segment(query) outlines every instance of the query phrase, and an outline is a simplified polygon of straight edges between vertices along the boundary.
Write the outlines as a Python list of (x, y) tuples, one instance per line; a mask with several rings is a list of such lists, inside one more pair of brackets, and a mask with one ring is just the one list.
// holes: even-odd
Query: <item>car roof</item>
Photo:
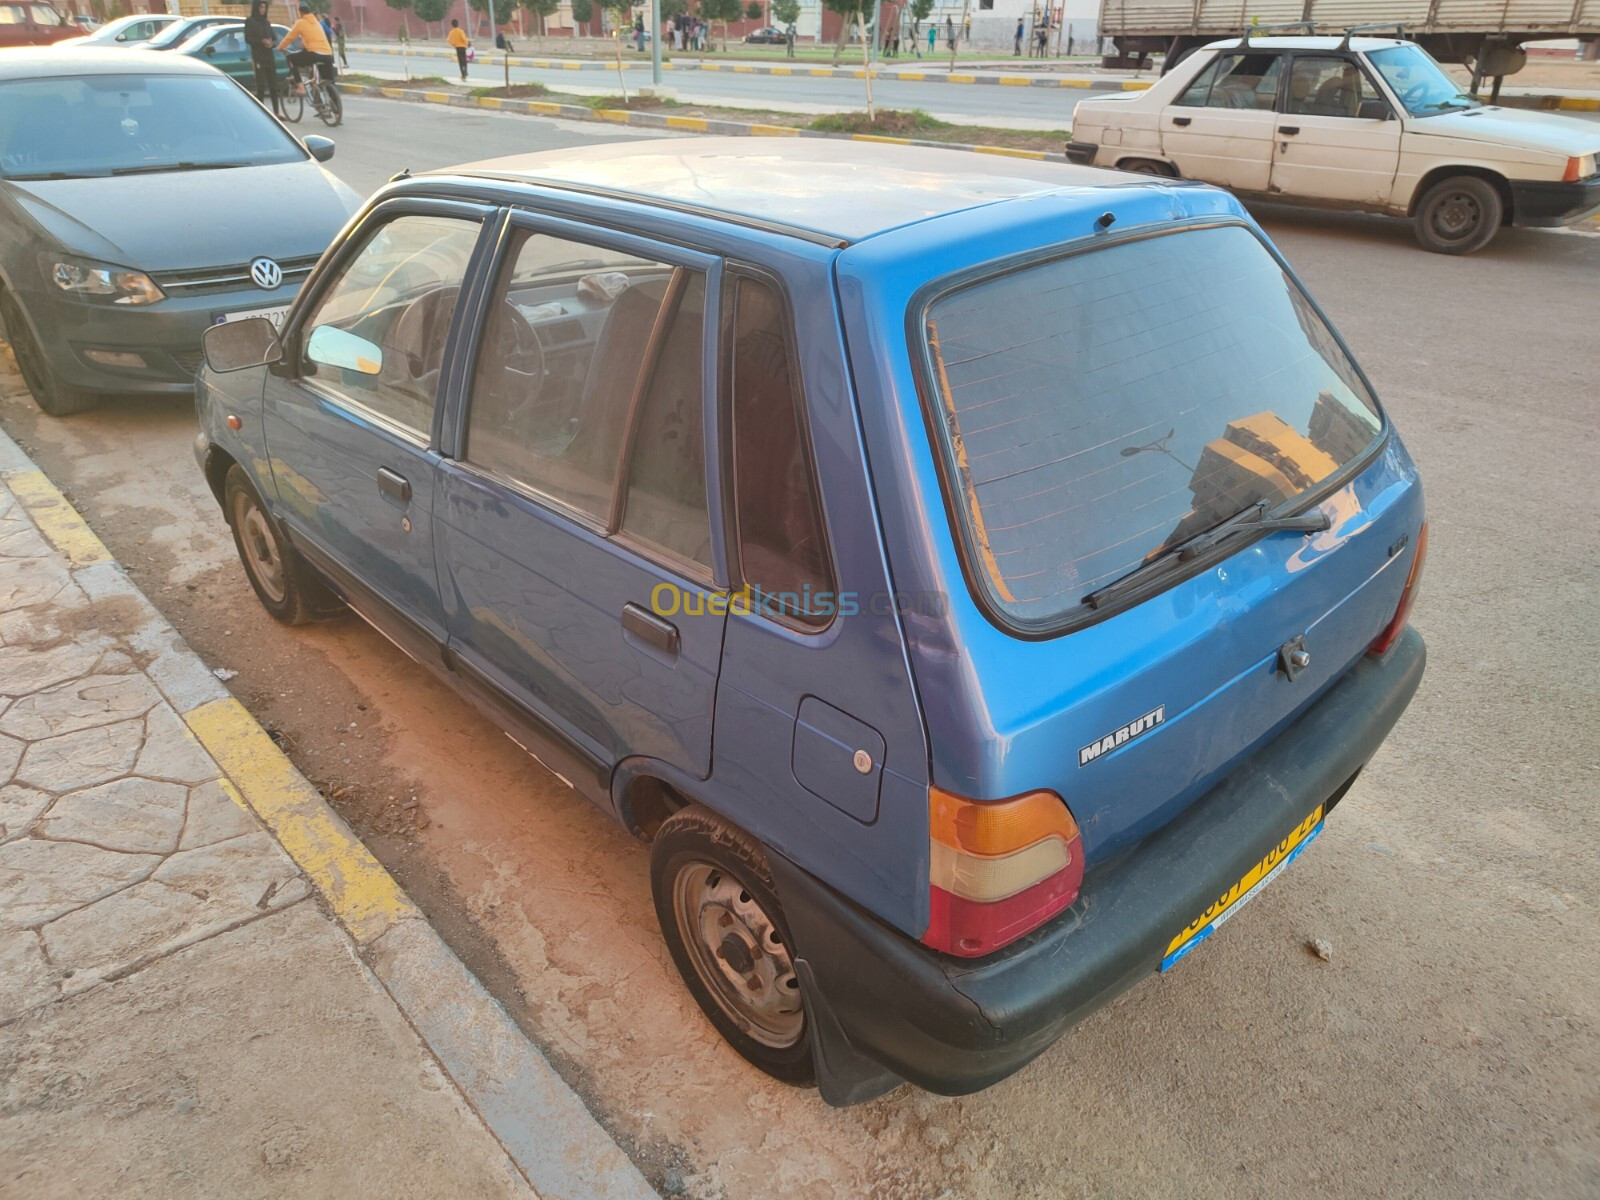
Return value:
[[(1295, 49), (1326, 50), (1344, 48), (1346, 40), (1343, 35), (1333, 36), (1252, 36), (1248, 43), (1250, 47), (1265, 50), (1291, 50)], [(1350, 37), (1348, 48), (1354, 51), (1364, 53), (1391, 47), (1416, 44), (1407, 40), (1395, 38), (1367, 37)], [(1203, 49), (1228, 49), (1240, 47), (1240, 39), (1236, 36), (1206, 44)]]
[(188, 57), (138, 49), (114, 49), (103, 47), (70, 50), (67, 43), (52, 47), (9, 49), (0, 55), (0, 81), (92, 75), (177, 75), (182, 74), (215, 75), (215, 68)]
[(790, 137), (701, 137), (612, 143), (486, 160), (428, 174), (488, 178), (601, 194), (678, 210), (702, 213), (843, 245), (895, 228), (976, 207), (1050, 193), (1082, 192), (1085, 210), (1104, 203), (1103, 188), (1129, 186), (1127, 174), (1043, 161), (998, 158), (969, 151)]

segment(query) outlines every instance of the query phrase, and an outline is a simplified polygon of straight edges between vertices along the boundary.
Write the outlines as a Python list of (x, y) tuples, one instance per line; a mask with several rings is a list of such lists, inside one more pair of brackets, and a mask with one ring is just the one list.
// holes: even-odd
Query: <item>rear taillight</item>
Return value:
[(930, 788), (930, 922), (922, 942), (936, 950), (964, 957), (983, 956), (1026, 934), (1070, 906), (1078, 894), (1083, 874), (1082, 845), (1078, 827), (1063, 801), (1053, 793), (1042, 791), (999, 802), (976, 802)]
[(1428, 545), (1428, 525), (1425, 521), (1421, 527), (1414, 556), (1400, 600), (1393, 618), (1378, 637), (1368, 648), (1369, 655), (1381, 656), (1387, 652), (1404, 630), (1416, 601)]

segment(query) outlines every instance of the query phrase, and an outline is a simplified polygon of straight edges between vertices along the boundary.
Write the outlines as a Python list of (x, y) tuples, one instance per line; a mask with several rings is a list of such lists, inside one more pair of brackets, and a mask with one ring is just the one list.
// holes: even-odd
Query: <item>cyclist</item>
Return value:
[(279, 44), (279, 49), (285, 49), (298, 39), (302, 48), (285, 54), (291, 73), (295, 79), (297, 92), (304, 94), (304, 87), (299, 74), (299, 68), (320, 65), (323, 80), (331, 84), (337, 74), (331, 47), (323, 27), (306, 0), (300, 0), (298, 7), (299, 17)]

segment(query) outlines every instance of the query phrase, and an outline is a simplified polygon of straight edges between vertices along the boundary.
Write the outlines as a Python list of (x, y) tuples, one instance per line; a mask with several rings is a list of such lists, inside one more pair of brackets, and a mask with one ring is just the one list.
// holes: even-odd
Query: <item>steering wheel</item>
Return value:
[[(404, 361), (406, 375), (419, 381), (437, 373), (442, 365), (448, 330), (459, 298), (459, 286), (443, 286), (420, 296), (406, 307), (392, 325), (384, 341), (387, 349), (395, 351)], [(530, 374), (543, 374), (543, 350), (535, 333), (520, 311), (506, 299), (501, 314), (504, 324), (500, 347), (482, 345), (480, 354), (493, 354), (503, 359), (513, 354), (530, 357), (536, 363)]]
[(1401, 106), (1410, 111), (1413, 99), (1419, 99), (1427, 91), (1428, 81), (1424, 80), (1413, 85), (1400, 95)]

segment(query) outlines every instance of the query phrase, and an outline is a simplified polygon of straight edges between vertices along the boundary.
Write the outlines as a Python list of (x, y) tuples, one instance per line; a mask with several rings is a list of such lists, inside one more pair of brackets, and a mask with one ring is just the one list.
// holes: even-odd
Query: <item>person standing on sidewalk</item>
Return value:
[(336, 16), (332, 20), (332, 27), (336, 49), (341, 67), (348, 69), (349, 65), (346, 50), (346, 33), (341, 19)]
[(937, 27), (931, 20), (927, 34), (928, 54), (931, 55), (935, 52), (937, 40)]
[(268, 0), (253, 0), (250, 13), (245, 19), (243, 32), (246, 43), (250, 47), (254, 76), (254, 89), (257, 97), (265, 106), (273, 107), (276, 65), (274, 46), (275, 40), (268, 11)]
[(795, 57), (795, 47), (796, 31), (794, 23), (790, 21), (785, 28), (786, 56), (791, 59)]
[(1022, 45), (1024, 37), (1024, 21), (1020, 16), (1017, 22), (1014, 38), (1014, 57), (1021, 57)]
[(636, 50), (642, 53), (645, 47), (645, 29), (642, 15), (635, 17), (633, 29), (633, 36), (636, 46)]
[(465, 83), (468, 79), (468, 60), (467, 53), (469, 42), (467, 34), (461, 27), (458, 19), (452, 19), (446, 38), (447, 44), (454, 48), (460, 73), (460, 78)]

